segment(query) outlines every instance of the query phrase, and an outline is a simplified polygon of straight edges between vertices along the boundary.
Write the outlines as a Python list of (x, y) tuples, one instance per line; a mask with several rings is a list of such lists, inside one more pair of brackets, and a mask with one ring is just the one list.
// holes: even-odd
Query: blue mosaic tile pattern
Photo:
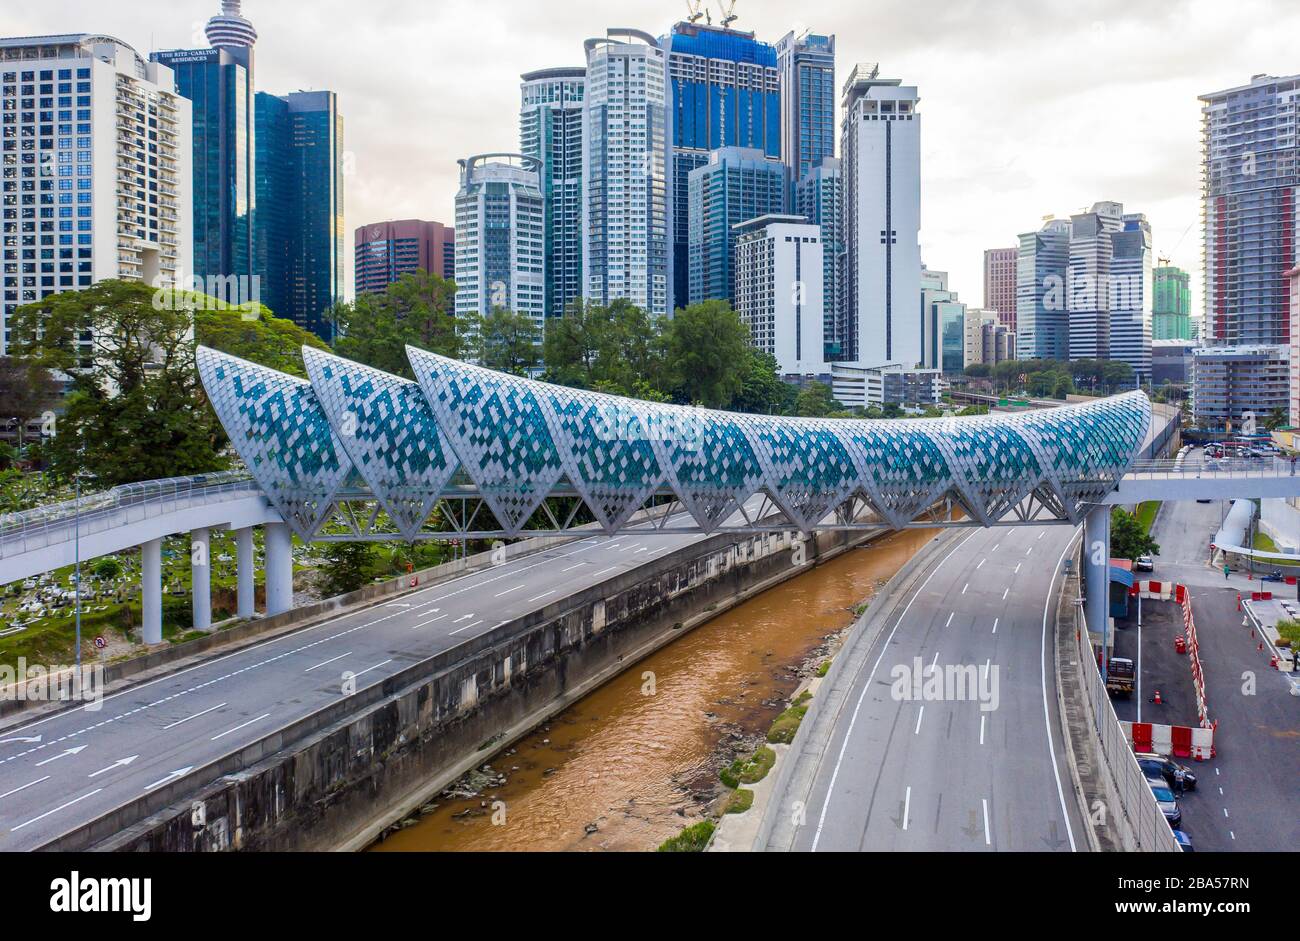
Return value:
[(291, 527), (304, 539), (312, 537), (331, 512), (333, 499), (352, 473), (354, 466), (334, 433), (310, 383), (202, 346), (196, 349), (196, 366), (210, 401), (238, 453), (271, 502)]
[(767, 492), (796, 528), (812, 529), (854, 495), (863, 498), (893, 527), (904, 527), (947, 495), (968, 509), (977, 521), (990, 526), (1034, 492), (1077, 522), (1087, 507), (1112, 490), (1145, 442), (1152, 419), (1151, 403), (1140, 393), (1046, 411), (978, 418), (876, 422), (790, 419), (731, 414), (624, 399), (526, 381), (409, 348), (418, 385), (316, 352), (304, 353), (314, 386), (209, 350), (199, 350), (199, 369), (215, 408), (244, 459), (272, 500), (304, 536), (318, 526), (331, 500), (355, 469), (410, 538), (416, 533), (458, 465), (465, 470), (507, 534), (517, 534), (555, 488), (567, 479), (606, 531), (617, 531), (666, 483), (704, 531), (713, 531), (755, 493)]
[(544, 385), (473, 366), (408, 347), (408, 354), (413, 370), (438, 422), (462, 464), (507, 534), (516, 536), (566, 472), (538, 397)]
[(418, 384), (308, 347), (302, 352), (309, 376), (331, 426), (362, 477), (404, 536), (412, 540), (419, 533), (459, 465)]

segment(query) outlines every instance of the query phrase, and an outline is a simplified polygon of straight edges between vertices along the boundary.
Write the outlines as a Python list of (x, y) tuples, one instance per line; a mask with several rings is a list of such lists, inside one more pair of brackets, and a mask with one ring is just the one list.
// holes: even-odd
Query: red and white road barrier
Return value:
[(1183, 609), (1186, 641), (1197, 701), (1198, 715), (1203, 729), (1213, 730), (1217, 724), (1210, 722), (1203, 668), (1199, 655), (1199, 645), (1190, 594), (1184, 586), (1178, 586), (1175, 593), (1177, 601)]
[(1121, 721), (1120, 725), (1136, 753), (1153, 753), (1198, 761), (1212, 760), (1216, 755), (1214, 728), (1199, 728), (1177, 727)]

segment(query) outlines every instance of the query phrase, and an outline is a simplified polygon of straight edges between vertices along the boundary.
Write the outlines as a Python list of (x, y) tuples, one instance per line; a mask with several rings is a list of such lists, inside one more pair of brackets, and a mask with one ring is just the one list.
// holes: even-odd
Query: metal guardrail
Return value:
[(1125, 474), (1126, 478), (1184, 480), (1189, 479), (1277, 479), (1293, 477), (1300, 477), (1300, 467), (1293, 468), (1289, 460), (1276, 459), (1271, 461), (1265, 460), (1238, 460), (1209, 463), (1196, 463), (1173, 461), (1139, 461)]
[(70, 540), (77, 525), (82, 537), (174, 512), (179, 509), (210, 504), (218, 497), (229, 498), (256, 494), (262, 491), (247, 472), (224, 472), (215, 474), (126, 485), (83, 498), (19, 513), (0, 516), (0, 560)]

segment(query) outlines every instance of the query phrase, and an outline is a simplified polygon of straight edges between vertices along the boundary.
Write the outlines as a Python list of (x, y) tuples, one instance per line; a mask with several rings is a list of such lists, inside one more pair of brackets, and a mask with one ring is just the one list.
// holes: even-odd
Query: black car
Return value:
[(1139, 766), (1147, 778), (1164, 780), (1172, 789), (1175, 785), (1177, 770), (1182, 770), (1184, 774), (1184, 789), (1190, 791), (1196, 789), (1197, 780), (1195, 774), (1189, 769), (1176, 763), (1167, 757), (1152, 753), (1136, 755)]

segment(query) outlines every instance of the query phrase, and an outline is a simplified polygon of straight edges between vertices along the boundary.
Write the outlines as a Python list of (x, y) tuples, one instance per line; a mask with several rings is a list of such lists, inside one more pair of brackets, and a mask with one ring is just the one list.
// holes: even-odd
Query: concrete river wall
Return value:
[(675, 638), (737, 604), (867, 540), (864, 534), (823, 533), (799, 547), (792, 533), (736, 541), (734, 536), (713, 537), (545, 608), (401, 672), (377, 688), (361, 692), (226, 759), (222, 777), (196, 794), (165, 787), (66, 836), (50, 848), (137, 851), (226, 851), (347, 850), (364, 848), (395, 820), (401, 819), (499, 748), (515, 740)]

